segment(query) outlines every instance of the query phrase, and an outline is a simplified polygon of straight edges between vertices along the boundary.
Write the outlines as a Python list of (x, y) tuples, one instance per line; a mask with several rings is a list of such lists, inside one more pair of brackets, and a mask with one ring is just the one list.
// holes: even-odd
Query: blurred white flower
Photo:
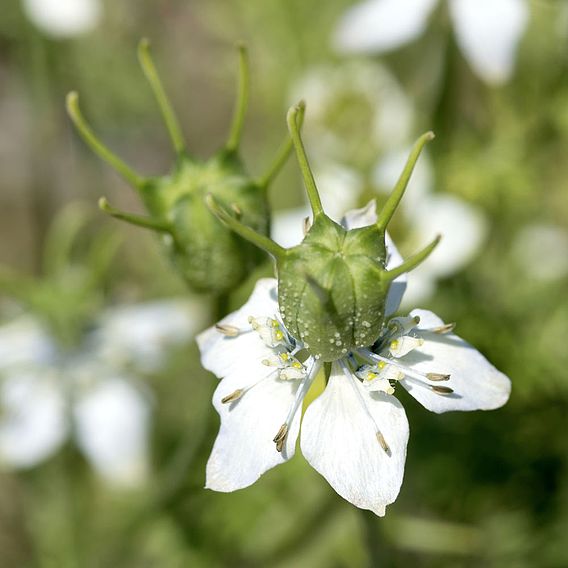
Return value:
[(47, 35), (56, 38), (68, 38), (84, 34), (94, 29), (100, 21), (102, 14), (102, 8), (100, 0), (23, 0), (24, 12), (32, 23), (40, 30)]
[[(437, 279), (453, 275), (465, 267), (476, 255), (485, 240), (488, 228), (486, 218), (478, 208), (455, 196), (448, 194), (432, 192), (433, 174), (425, 153), (416, 166), (408, 186), (406, 199), (400, 204), (412, 244), (427, 242), (440, 233), (443, 237), (437, 248), (433, 251), (428, 260), (413, 270), (403, 302), (403, 307), (409, 307), (426, 300), (434, 294)], [(387, 192), (394, 186), (408, 154), (407, 150), (400, 152), (393, 152), (380, 161), (375, 171), (375, 180), (377, 187), (382, 188)]]
[(0, 327), (0, 464), (15, 468), (31, 468), (55, 453), (69, 436), (74, 436), (76, 443), (98, 474), (110, 484), (120, 487), (136, 487), (144, 482), (149, 472), (148, 438), (151, 412), (151, 397), (137, 377), (141, 373), (158, 370), (165, 361), (168, 348), (188, 341), (204, 324), (204, 307), (196, 302), (173, 300), (112, 309), (102, 315), (97, 327), (87, 335), (80, 349), (63, 353), (38, 321), (26, 315)]
[[(372, 157), (391, 147), (406, 143), (411, 133), (414, 116), (413, 106), (396, 79), (386, 67), (374, 62), (350, 61), (335, 65), (312, 67), (291, 89), (291, 101), (295, 104), (301, 99), (305, 100), (307, 110), (305, 118), (304, 133), (313, 150), (311, 158), (317, 171), (320, 162), (326, 163), (331, 161), (350, 167), (349, 156), (364, 153), (371, 153)], [(314, 143), (309, 142), (313, 137)]]
[(564, 228), (558, 226), (543, 224), (532, 224), (524, 227), (515, 238), (513, 246), (513, 257), (520, 267), (524, 269), (527, 277), (539, 280), (550, 281), (565, 278), (568, 274), (568, 231)]
[[(527, 0), (447, 0), (457, 42), (463, 54), (477, 75), (489, 84), (499, 85), (509, 80), (513, 72), (516, 52), (520, 39), (528, 24), (529, 9)], [(334, 44), (340, 52), (379, 53), (395, 49), (412, 41), (424, 32), (431, 14), (438, 4), (438, 0), (366, 0), (349, 9), (342, 18), (335, 33)]]

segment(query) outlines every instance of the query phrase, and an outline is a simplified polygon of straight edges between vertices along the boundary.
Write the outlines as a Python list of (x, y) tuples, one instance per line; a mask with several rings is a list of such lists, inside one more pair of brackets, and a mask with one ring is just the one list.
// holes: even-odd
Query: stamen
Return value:
[(291, 406), (285, 421), (273, 440), (276, 445), (276, 449), (278, 452), (282, 452), (287, 435), (296, 413), (313, 382), (322, 366), (322, 362), (315, 361), (306, 377), (302, 381), (298, 389), (294, 400)]
[(304, 236), (306, 236), (310, 229), (312, 224), (309, 216), (308, 216), (304, 218), (303, 223), (303, 232)]
[(449, 374), (431, 373), (427, 373), (426, 376), (430, 381), (446, 381), (450, 379), (451, 375)]
[(389, 446), (386, 441), (383, 435), (380, 431), (377, 431), (376, 434), (377, 439), (382, 448), (385, 452), (386, 453), (390, 455), (391, 451)]
[(216, 324), (215, 327), (218, 332), (226, 336), (231, 337), (237, 337), (242, 331), (235, 326), (227, 324)]
[(237, 389), (237, 390), (221, 399), (222, 404), (226, 404), (228, 403), (233, 402), (241, 398), (245, 391), (244, 389)]
[(289, 427), (287, 423), (284, 423), (280, 428), (278, 432), (273, 441), (276, 445), (276, 448), (279, 453), (282, 452), (283, 448), (288, 432)]
[(339, 361), (345, 376), (350, 383), (360, 403), (368, 417), (374, 426), (376, 437), (384, 452), (390, 456), (391, 452), (390, 448), (384, 436), (380, 430), (374, 418), (370, 412), (355, 380), (357, 380), (344, 361)]
[(232, 210), (235, 214), (238, 220), (239, 219), (242, 217), (242, 211), (239, 206), (235, 203), (231, 203), (231, 208)]
[(368, 349), (361, 349), (357, 351), (363, 358), (374, 363), (378, 363), (379, 367), (381, 363), (394, 366), (402, 370), (407, 377), (412, 377), (420, 381), (423, 381), (428, 379), (427, 375), (414, 370), (398, 362), (397, 360), (384, 357), (373, 352)]
[(450, 333), (454, 330), (456, 326), (456, 325), (455, 321), (451, 323), (445, 324), (441, 326), (435, 327), (434, 328), (419, 330), (422, 331), (426, 331), (435, 333), (440, 334), (445, 334)]
[(445, 395), (453, 394), (454, 390), (448, 387), (433, 385), (430, 386), (431, 390), (432, 390), (438, 394)]

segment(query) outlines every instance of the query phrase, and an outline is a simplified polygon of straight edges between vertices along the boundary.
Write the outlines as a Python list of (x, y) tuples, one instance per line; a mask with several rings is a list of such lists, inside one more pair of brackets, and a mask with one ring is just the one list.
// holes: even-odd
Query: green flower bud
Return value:
[(208, 202), (213, 211), (233, 230), (273, 255), (276, 259), (278, 282), (278, 298), (281, 317), (289, 333), (298, 340), (316, 357), (326, 361), (333, 361), (345, 356), (349, 351), (372, 345), (378, 337), (384, 322), (386, 297), (392, 280), (420, 264), (437, 245), (439, 238), (394, 269), (386, 270), (385, 231), (404, 193), (414, 166), (425, 143), (433, 138), (433, 133), (426, 133), (418, 140), (396, 185), (379, 215), (375, 225), (349, 230), (331, 220), (324, 212), (299, 132), (299, 124), (305, 107), (301, 104), (292, 108), (288, 114), (288, 124), (302, 172), (313, 215), (313, 222), (302, 243), (289, 249), (284, 249), (263, 235), (256, 233), (235, 219), (210, 196)]
[(138, 192), (150, 216), (135, 215), (117, 210), (103, 198), (99, 202), (101, 209), (119, 219), (160, 233), (164, 244), (174, 265), (190, 287), (198, 291), (223, 294), (238, 286), (262, 258), (263, 254), (229, 230), (212, 215), (205, 204), (205, 196), (211, 194), (234, 218), (263, 235), (269, 233), (269, 212), (266, 194), (267, 187), (284, 163), (292, 147), (291, 140), (286, 140), (271, 167), (263, 177), (254, 179), (248, 174), (239, 156), (238, 150), (248, 98), (248, 68), (246, 52), (243, 46), (239, 46), (240, 64), (238, 96), (228, 141), (223, 148), (208, 160), (203, 161), (189, 155), (179, 124), (150, 57), (148, 40), (143, 40), (139, 47), (140, 63), (155, 95), (168, 130), (177, 158), (170, 174), (160, 177), (141, 177), (100, 142), (86, 122), (79, 109), (77, 93), (69, 93), (67, 100), (68, 112), (79, 132), (90, 147), (121, 174)]

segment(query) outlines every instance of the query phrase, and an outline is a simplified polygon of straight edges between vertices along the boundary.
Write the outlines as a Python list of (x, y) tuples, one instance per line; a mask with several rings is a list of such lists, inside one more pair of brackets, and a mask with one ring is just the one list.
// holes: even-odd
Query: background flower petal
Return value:
[(487, 83), (498, 85), (507, 81), (513, 73), (516, 51), (521, 37), (527, 26), (529, 18), (529, 8), (526, 0), (450, 0), (450, 11), (453, 19), (457, 42), (464, 55), (476, 73)]

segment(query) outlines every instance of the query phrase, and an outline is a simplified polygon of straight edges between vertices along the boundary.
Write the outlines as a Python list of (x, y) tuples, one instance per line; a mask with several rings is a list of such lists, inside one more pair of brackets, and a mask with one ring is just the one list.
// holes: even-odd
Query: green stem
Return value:
[(222, 222), (241, 237), (269, 253), (277, 259), (283, 256), (286, 252), (286, 250), (268, 237), (259, 233), (253, 229), (242, 223), (230, 215), (220, 206), (212, 195), (208, 194), (206, 197), (206, 203), (211, 212)]
[(238, 44), (239, 58), (239, 67), (238, 90), (237, 99), (232, 121), (229, 137), (225, 148), (230, 152), (236, 151), (239, 145), (247, 107), (248, 103), (249, 83), (249, 69), (247, 51), (244, 44)]
[(168, 222), (154, 219), (153, 218), (134, 214), (123, 212), (111, 206), (105, 197), (100, 198), (98, 205), (100, 209), (113, 217), (136, 226), (160, 232), (171, 233), (172, 231), (172, 227)]
[(408, 184), (416, 163), (426, 143), (434, 139), (434, 132), (427, 132), (418, 139), (413, 148), (405, 166), (394, 188), (382, 209), (378, 217), (377, 224), (380, 229), (384, 231), (395, 212), (403, 196)]
[(441, 240), (441, 236), (439, 234), (430, 244), (420, 251), (406, 260), (400, 265), (386, 272), (382, 273), (387, 279), (391, 280), (396, 278), (402, 274), (408, 272), (416, 267), (424, 261), (432, 252)]
[(138, 57), (144, 73), (152, 89), (167, 127), (168, 132), (174, 148), (178, 155), (184, 152), (186, 148), (184, 137), (178, 120), (158, 74), (150, 53), (150, 41), (145, 38), (140, 41), (138, 48)]
[(96, 136), (85, 120), (79, 108), (79, 95), (75, 92), (70, 92), (67, 96), (66, 104), (68, 113), (79, 133), (84, 140), (98, 156), (110, 165), (135, 188), (139, 188), (143, 184), (144, 179), (136, 173), (100, 141)]
[(289, 130), (303, 177), (305, 187), (314, 217), (324, 214), (321, 201), (313, 175), (301, 137), (300, 130), (300, 124), (302, 123), (305, 110), (305, 105), (303, 101), (289, 109), (287, 116), (287, 121)]

